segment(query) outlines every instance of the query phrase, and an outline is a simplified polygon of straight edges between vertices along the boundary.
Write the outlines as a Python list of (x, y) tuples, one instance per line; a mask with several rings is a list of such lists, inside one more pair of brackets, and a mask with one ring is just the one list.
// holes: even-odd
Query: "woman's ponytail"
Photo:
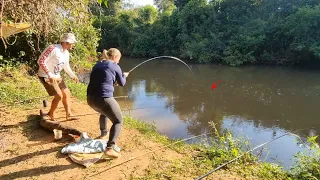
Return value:
[(109, 50), (104, 49), (101, 56), (100, 60), (103, 60), (112, 59), (116, 56), (120, 56), (121, 58), (121, 53), (118, 49), (114, 48), (110, 48)]
[(108, 59), (108, 52), (105, 48), (102, 53), (101, 60), (106, 59), (104, 60)]

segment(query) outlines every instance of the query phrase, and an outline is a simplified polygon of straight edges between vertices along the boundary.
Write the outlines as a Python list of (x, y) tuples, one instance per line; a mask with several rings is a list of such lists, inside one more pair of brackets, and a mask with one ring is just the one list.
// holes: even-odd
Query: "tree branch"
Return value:
[(2, 16), (4, 8), (4, 0), (1, 1), (0, 17), (0, 36), (6, 50), (6, 47), (7, 49), (6, 43), (3, 38), (2, 33)]

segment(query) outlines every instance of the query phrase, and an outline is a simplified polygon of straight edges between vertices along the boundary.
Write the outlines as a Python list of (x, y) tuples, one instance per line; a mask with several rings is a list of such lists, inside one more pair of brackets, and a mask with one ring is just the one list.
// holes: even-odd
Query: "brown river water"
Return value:
[[(233, 67), (214, 65), (204, 65), (194, 64), (190, 65), (196, 79), (192, 75), (188, 68), (180, 62), (168, 59), (161, 59), (145, 63), (131, 72), (124, 87), (116, 87), (114, 96), (128, 96), (128, 98), (121, 98), (117, 99), (124, 112), (142, 121), (154, 124), (160, 133), (171, 138), (186, 138), (208, 132), (213, 132), (208, 122), (214, 122), (219, 130), (229, 130), (236, 136), (246, 137), (250, 142), (252, 147), (256, 146), (289, 132), (305, 129), (296, 133), (302, 140), (293, 135), (285, 136), (272, 142), (266, 147), (260, 160), (279, 164), (287, 168), (292, 164), (295, 153), (306, 150), (306, 146), (302, 145), (308, 136), (320, 134), (320, 121), (318, 116), (320, 111), (320, 72), (315, 70), (302, 70), (290, 68), (274, 67)], [(125, 72), (146, 59), (136, 59), (124, 57), (119, 64)], [(220, 81), (213, 90), (212, 84)], [(83, 80), (88, 81), (88, 76)]]

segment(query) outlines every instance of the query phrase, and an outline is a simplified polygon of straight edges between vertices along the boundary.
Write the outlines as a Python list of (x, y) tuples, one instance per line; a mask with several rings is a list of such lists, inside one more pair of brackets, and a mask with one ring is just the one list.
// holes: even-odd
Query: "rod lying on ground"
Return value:
[[(293, 134), (302, 130), (306, 130), (304, 129), (300, 129), (298, 130), (297, 130), (292, 133), (290, 132), (282, 135), (278, 137), (264, 143), (259, 145), (248, 151), (247, 151), (241, 155), (225, 163), (210, 171), (203, 175), (196, 178), (196, 180), (200, 180), (206, 177), (214, 172), (236, 160), (240, 158), (246, 154), (251, 152), (258, 148), (268, 144), (280, 138), (290, 134)], [(296, 134), (295, 136), (297, 136)]]

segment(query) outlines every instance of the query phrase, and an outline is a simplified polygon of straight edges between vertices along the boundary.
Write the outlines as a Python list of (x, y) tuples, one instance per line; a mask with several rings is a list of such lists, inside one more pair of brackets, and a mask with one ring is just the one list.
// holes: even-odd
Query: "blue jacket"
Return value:
[(97, 62), (93, 67), (90, 76), (90, 81), (87, 90), (87, 96), (102, 97), (104, 98), (109, 97), (113, 97), (114, 87), (115, 82), (117, 82), (120, 86), (124, 86), (126, 82), (126, 79), (122, 72), (122, 71), (119, 65), (109, 60), (104, 60)]

